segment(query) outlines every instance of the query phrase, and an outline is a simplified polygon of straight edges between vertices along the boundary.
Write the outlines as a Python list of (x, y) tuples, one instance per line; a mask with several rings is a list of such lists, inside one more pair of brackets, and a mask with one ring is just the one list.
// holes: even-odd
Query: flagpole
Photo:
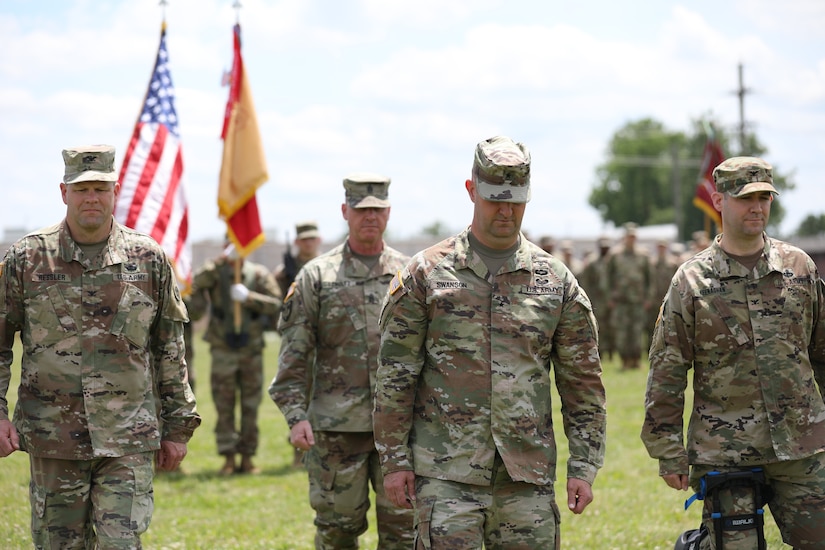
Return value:
[[(240, 334), (241, 330), (241, 303), (238, 301), (234, 301), (233, 304), (234, 324), (235, 334)], [(234, 284), (241, 284), (241, 264), (242, 260), (239, 255), (234, 261)]]
[[(241, 316), (241, 306), (240, 302), (234, 301), (234, 323), (235, 333), (239, 334), (241, 330), (242, 319)], [(241, 270), (240, 268), (241, 260), (239, 256), (235, 261), (234, 268), (234, 276), (235, 284), (241, 284)], [(241, 6), (240, 0), (234, 0), (233, 4), (236, 14), (236, 25), (239, 25), (239, 17)]]
[[(235, 333), (239, 334), (241, 330), (242, 319), (241, 316), (241, 306), (240, 302), (234, 301), (234, 323)], [(235, 284), (241, 284), (241, 258), (239, 257), (235, 259), (234, 270), (234, 278)], [(240, 10), (242, 6), (240, 0), (233, 0), (233, 7), (236, 12), (236, 25), (239, 25), (239, 18)]]

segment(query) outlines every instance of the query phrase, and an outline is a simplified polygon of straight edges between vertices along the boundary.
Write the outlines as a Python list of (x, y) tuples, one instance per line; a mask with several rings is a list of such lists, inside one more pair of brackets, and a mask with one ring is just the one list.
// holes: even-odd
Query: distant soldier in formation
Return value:
[(571, 240), (566, 239), (561, 242), (560, 250), (561, 248), (561, 259), (574, 275), (577, 276), (581, 273), (582, 263), (575, 255), (575, 249)]
[(284, 261), (274, 270), (274, 276), (279, 286), (282, 297), (286, 295), (298, 272), (308, 261), (318, 256), (320, 252), (321, 239), (317, 224), (313, 221), (305, 221), (295, 225), (296, 235), (293, 243), (297, 249), (297, 255), (293, 255), (288, 246), (284, 256)]
[(388, 496), (399, 508), (416, 508), (416, 548), (462, 549), (499, 548), (560, 548), (559, 515), (554, 489), (557, 456), (551, 402), (551, 370), (562, 401), (564, 432), (570, 437), (566, 488), (563, 499), (567, 510), (580, 515), (593, 500), (592, 484), (603, 461), (605, 430), (605, 396), (602, 382), (595, 320), (586, 294), (563, 263), (524, 238), (519, 229), (530, 194), (530, 153), (524, 145), (505, 137), (496, 137), (477, 143), (471, 176), (464, 184), (474, 209), (470, 228), (419, 253), (392, 281), (381, 317), (382, 336), (374, 414), (376, 437)]
[(670, 241), (666, 239), (659, 239), (656, 244), (656, 255), (651, 261), (650, 306), (647, 311), (647, 315), (646, 334), (650, 337), (653, 333), (654, 328), (660, 305), (669, 288), (673, 276), (681, 263), (670, 251)]
[(615, 348), (612, 314), (609, 304), (610, 292), (607, 273), (609, 255), (611, 248), (610, 240), (604, 236), (597, 238), (597, 250), (587, 257), (578, 279), (591, 301), (594, 313), (598, 323), (599, 347), (602, 358), (612, 359)]
[(692, 232), (692, 237), (689, 245), (689, 255), (692, 256), (706, 249), (710, 244), (710, 239), (707, 232), (703, 230)]
[(635, 223), (628, 223), (624, 225), (625, 231), (623, 245), (611, 253), (609, 257), (606, 282), (610, 292), (609, 306), (613, 313), (613, 326), (615, 330), (615, 340), (616, 350), (622, 360), (622, 370), (639, 368), (642, 352), (642, 341), (646, 326), (646, 312), (650, 305), (650, 287), (651, 281), (649, 256), (637, 246), (637, 227)]
[[(239, 473), (255, 474), (260, 471), (252, 462), (259, 445), (258, 411), (263, 395), (263, 349), (265, 345), (264, 332), (269, 326), (269, 319), (278, 315), (281, 305), (281, 295), (274, 278), (266, 267), (238, 257), (233, 245), (227, 243), (223, 254), (214, 260), (208, 261), (194, 274), (191, 295), (188, 300), (191, 318), (197, 320), (208, 313), (209, 321), (203, 338), (210, 344), (211, 360), (210, 384), (217, 415), (215, 431), (218, 453), (226, 459), (219, 471), (220, 475)], [(240, 413), (240, 420), (236, 423), (236, 407)], [(240, 464), (235, 463), (238, 455), (241, 459)], [(238, 274), (241, 282), (235, 282)]]
[(546, 235), (541, 237), (538, 244), (544, 251), (550, 254), (554, 254), (555, 244), (555, 239), (551, 236)]
[(390, 213), (388, 194), (391, 179), (377, 174), (355, 173), (344, 178), (345, 200), (340, 209), (349, 229), (346, 241), (307, 263), (298, 274), (286, 297), (279, 324), (282, 336), (278, 374), (269, 387), (269, 393), (284, 415), (289, 426), (291, 445), (305, 452), (304, 465), (308, 473), (310, 503), (315, 513), (316, 549), (358, 548), (358, 537), (368, 529), (367, 513), (370, 506), (370, 485), (374, 488), (377, 522), (378, 548), (391, 550), (413, 548), (412, 511), (398, 509), (387, 498), (374, 441), (372, 415), (380, 336), (378, 325), (381, 304), (390, 281), (404, 266), (408, 257), (386, 245), (383, 239)]

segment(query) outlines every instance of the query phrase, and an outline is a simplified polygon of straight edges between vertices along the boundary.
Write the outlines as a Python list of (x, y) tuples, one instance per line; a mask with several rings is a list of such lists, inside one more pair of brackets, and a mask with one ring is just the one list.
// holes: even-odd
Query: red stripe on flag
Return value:
[(162, 204), (154, 225), (151, 232), (152, 237), (161, 242), (166, 232), (171, 216), (174, 211), (175, 202), (177, 191), (183, 168), (181, 148), (176, 146), (175, 162), (173, 168)]
[(158, 164), (163, 153), (166, 138), (168, 131), (166, 127), (162, 125), (158, 125), (154, 140), (145, 161), (144, 166), (137, 184), (134, 196), (125, 225), (130, 227), (134, 227), (143, 209), (144, 203), (148, 195), (157, 170)]

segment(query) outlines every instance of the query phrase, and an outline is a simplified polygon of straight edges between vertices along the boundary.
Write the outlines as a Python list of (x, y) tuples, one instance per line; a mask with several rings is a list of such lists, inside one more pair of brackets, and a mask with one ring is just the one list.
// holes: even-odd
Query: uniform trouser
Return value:
[[(825, 549), (825, 452), (804, 459), (760, 465), (763, 469), (772, 494), (768, 506), (785, 543), (798, 550)], [(721, 514), (725, 516), (753, 513), (754, 506), (751, 488), (745, 487), (736, 487), (731, 489), (721, 488), (720, 496)], [(724, 550), (752, 550), (757, 548), (757, 536), (754, 530), (724, 531), (723, 536)], [(714, 525), (710, 515), (713, 511), (713, 499), (705, 497), (702, 522), (709, 530), (710, 536), (702, 541), (701, 550), (716, 550)], [(698, 480), (709, 471), (714, 470), (726, 472), (734, 469), (694, 466), (691, 472), (691, 486), (698, 490)]]
[(147, 530), (153, 513), (152, 463), (154, 451), (113, 458), (103, 458), (83, 461), (43, 458), (30, 456), (31, 477), (30, 494), (32, 517), (31, 528), (34, 547), (38, 549), (85, 550), (100, 549), (130, 549), (141, 548), (140, 535)]
[(523, 549), (527, 550), (560, 548), (559, 513), (552, 485), (537, 485), (512, 480), (498, 455), (496, 455), (492, 483), (488, 486), (471, 485), (453, 481), (416, 476), (416, 550), (486, 549)]
[(375, 450), (373, 434), (369, 432), (321, 432), (314, 433), (316, 442), (306, 454), (305, 463), (309, 479), (309, 501), (316, 514), (315, 522), (316, 530), (315, 549), (358, 549), (358, 537), (368, 529), (367, 512), (370, 506), (369, 487), (371, 483), (375, 492), (378, 545), (381, 550), (408, 549), (412, 547), (413, 535), (413, 511), (396, 507), (385, 495), (377, 451)]
[(640, 359), (642, 351), (642, 337), (645, 327), (646, 315), (642, 304), (635, 303), (618, 302), (612, 312), (612, 325), (614, 333), (614, 341), (615, 349), (621, 358), (628, 359)]
[[(215, 428), (217, 449), (219, 454), (230, 454), (255, 455), (259, 441), (258, 412), (263, 394), (263, 363), (261, 351), (249, 352), (212, 348), (211, 353), (212, 357), (211, 378), (211, 391), (217, 414), (217, 420)], [(240, 403), (240, 427), (236, 427), (236, 403), (239, 399)]]

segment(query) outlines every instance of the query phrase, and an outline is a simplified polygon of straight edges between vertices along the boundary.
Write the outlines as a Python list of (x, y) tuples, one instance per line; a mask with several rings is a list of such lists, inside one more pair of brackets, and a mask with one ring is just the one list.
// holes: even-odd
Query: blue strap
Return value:
[(704, 500), (706, 492), (706, 486), (705, 477), (703, 476), (700, 480), (700, 488), (698, 492), (697, 492), (685, 501), (685, 510), (687, 510), (692, 503), (697, 500)]

